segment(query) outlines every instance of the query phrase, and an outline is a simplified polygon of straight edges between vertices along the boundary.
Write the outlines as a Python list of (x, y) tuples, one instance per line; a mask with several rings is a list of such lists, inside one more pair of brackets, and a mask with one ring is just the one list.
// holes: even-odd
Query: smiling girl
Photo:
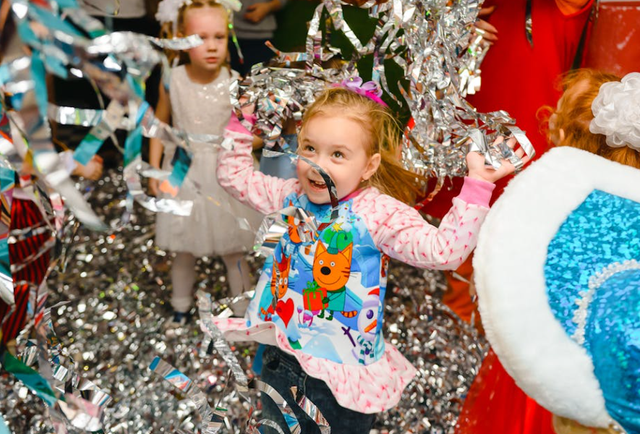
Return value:
[[(383, 340), (383, 318), (389, 256), (420, 268), (455, 269), (464, 261), (476, 244), (476, 234), (487, 212), (494, 181), (514, 171), (513, 165), (505, 161), (498, 171), (485, 167), (483, 156), (474, 152), (467, 156), (469, 171), (462, 192), (438, 229), (430, 225), (408, 203), (413, 200), (416, 176), (403, 169), (396, 157), (399, 141), (392, 115), (369, 83), (360, 86), (361, 80), (356, 78), (321, 94), (305, 113), (300, 134), (299, 159), (297, 180), (282, 180), (253, 171), (251, 155), (251, 135), (232, 117), (227, 135), (235, 140), (234, 150), (221, 152), (218, 169), (219, 184), (235, 197), (266, 215), (290, 206), (302, 208), (315, 217), (318, 231), (307, 237), (298, 236), (311, 229), (290, 218), (289, 223), (293, 229), (283, 236), (272, 257), (267, 260), (245, 318), (216, 319), (217, 324), (230, 340), (252, 340), (268, 345), (263, 355), (262, 379), (276, 389), (292, 406), (304, 433), (320, 433), (319, 429), (296, 404), (289, 391), (293, 385), (318, 407), (335, 433), (368, 433), (377, 413), (394, 407), (417, 370), (393, 346)], [(334, 182), (339, 202), (336, 216), (323, 176), (304, 159), (320, 167)], [(288, 433), (285, 421), (269, 400), (265, 398), (263, 415), (277, 422)]]

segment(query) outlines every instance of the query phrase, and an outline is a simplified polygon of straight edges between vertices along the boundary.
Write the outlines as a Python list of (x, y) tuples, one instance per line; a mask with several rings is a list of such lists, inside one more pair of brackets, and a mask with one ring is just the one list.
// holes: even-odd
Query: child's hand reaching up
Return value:
[[(469, 170), (468, 177), (493, 183), (506, 176), (514, 173), (516, 170), (515, 166), (509, 161), (505, 159), (501, 160), (502, 166), (496, 170), (486, 164), (484, 155), (477, 152), (469, 152), (466, 157), (467, 165)], [(519, 157), (525, 166), (529, 161), (530, 157), (524, 155), (524, 150), (520, 148), (515, 151), (515, 155)], [(517, 143), (516, 138), (511, 138), (507, 141), (507, 145), (513, 150)], [(494, 146), (505, 139), (501, 136), (494, 141)]]
[(80, 176), (93, 181), (98, 180), (102, 176), (103, 168), (103, 160), (99, 155), (94, 155), (90, 161), (86, 165), (82, 165), (78, 163), (74, 169), (71, 174), (76, 176)]

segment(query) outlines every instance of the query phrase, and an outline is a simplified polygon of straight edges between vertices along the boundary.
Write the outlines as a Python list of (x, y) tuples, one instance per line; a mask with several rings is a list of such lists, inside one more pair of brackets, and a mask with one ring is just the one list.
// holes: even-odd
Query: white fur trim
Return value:
[(587, 426), (606, 427), (612, 421), (605, 408), (601, 389), (593, 371), (593, 364), (586, 351), (571, 339), (550, 310), (546, 293), (544, 270), (548, 246), (563, 222), (595, 189), (640, 202), (640, 170), (618, 164), (578, 149), (564, 147), (551, 150), (511, 182), (489, 213), (481, 229), (474, 261), (475, 276), (481, 315), (488, 339), (505, 368), (523, 390), (541, 405), (556, 414), (573, 419)]

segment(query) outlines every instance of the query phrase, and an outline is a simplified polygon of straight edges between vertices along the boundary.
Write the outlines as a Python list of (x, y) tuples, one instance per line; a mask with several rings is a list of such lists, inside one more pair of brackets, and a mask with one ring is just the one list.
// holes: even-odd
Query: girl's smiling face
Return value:
[[(380, 162), (380, 154), (369, 155), (369, 134), (360, 123), (339, 113), (330, 115), (323, 113), (315, 116), (306, 122), (300, 134), (301, 139), (298, 153), (321, 167), (331, 178), (335, 184), (337, 191), (338, 199), (342, 199), (359, 188), (361, 182), (369, 179), (378, 169)], [(302, 188), (312, 203), (323, 204), (331, 202), (328, 189), (321, 175), (307, 163), (300, 158), (297, 167), (298, 178)]]

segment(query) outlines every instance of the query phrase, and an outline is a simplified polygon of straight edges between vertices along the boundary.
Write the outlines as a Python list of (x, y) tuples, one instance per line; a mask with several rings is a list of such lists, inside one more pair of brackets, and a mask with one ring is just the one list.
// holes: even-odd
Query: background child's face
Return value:
[[(362, 181), (370, 178), (379, 167), (380, 155), (376, 154), (371, 157), (367, 155), (369, 135), (359, 123), (339, 113), (335, 115), (318, 115), (307, 121), (303, 128), (299, 150), (299, 154), (319, 165), (333, 180), (337, 189), (338, 199), (342, 199), (357, 189)], [(330, 199), (327, 187), (319, 173), (303, 160), (299, 160), (297, 168), (298, 178), (303, 190), (307, 195), (310, 201), (317, 204), (329, 203)]]
[(203, 44), (187, 51), (191, 62), (192, 66), (203, 70), (214, 71), (218, 70), (226, 59), (227, 55), (228, 33), (226, 12), (220, 7), (189, 8), (185, 13), (184, 22), (184, 30), (185, 36), (199, 35), (203, 41)]

